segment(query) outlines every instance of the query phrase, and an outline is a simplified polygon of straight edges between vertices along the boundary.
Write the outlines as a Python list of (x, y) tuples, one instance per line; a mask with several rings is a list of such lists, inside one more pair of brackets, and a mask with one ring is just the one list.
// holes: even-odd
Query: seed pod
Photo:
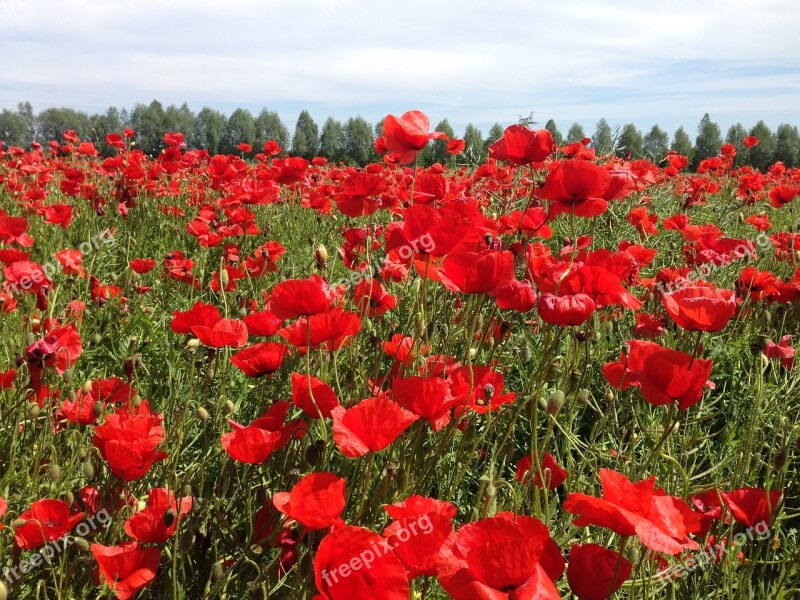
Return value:
[(93, 411), (95, 415), (99, 417), (103, 413), (104, 409), (104, 405), (103, 405), (102, 401), (99, 400), (94, 403), (93, 407)]
[(175, 520), (176, 516), (174, 511), (171, 507), (164, 513), (163, 520), (164, 525), (168, 528), (171, 527)]
[(588, 389), (583, 388), (578, 390), (575, 397), (576, 403), (580, 405), (587, 405), (591, 397), (591, 395)]
[(86, 448), (80, 447), (76, 452), (76, 454), (79, 460), (84, 460), (88, 456), (88, 452)]
[(86, 480), (90, 480), (94, 479), (95, 475), (95, 469), (92, 462), (88, 461), (82, 464), (82, 474)]
[(89, 542), (85, 539), (81, 537), (75, 537), (73, 539), (76, 546), (82, 551), (86, 552), (90, 550), (90, 546)]
[(190, 484), (185, 484), (182, 489), (182, 495), (186, 497), (191, 496), (192, 496), (192, 488)]
[(204, 422), (209, 418), (209, 415), (208, 410), (203, 407), (199, 407), (196, 411), (196, 415), (199, 421)]
[(609, 405), (613, 404), (614, 403), (616, 398), (615, 393), (613, 390), (610, 389), (606, 391), (604, 398), (605, 402)]
[(215, 562), (211, 568), (211, 575), (213, 580), (217, 581), (221, 579), (223, 575), (223, 566), (221, 562)]
[(30, 418), (36, 418), (40, 414), (41, 410), (38, 404), (34, 402), (28, 404), (28, 408), (27, 413)]
[(73, 492), (69, 491), (68, 490), (65, 494), (65, 500), (68, 504), (72, 505), (74, 503), (75, 499)]
[(564, 392), (560, 390), (556, 390), (550, 394), (547, 402), (546, 409), (547, 414), (553, 415), (557, 415), (560, 411), (563, 406), (565, 400), (565, 396)]
[(73, 373), (71, 369), (66, 369), (62, 375), (62, 379), (66, 384), (70, 384), (72, 381), (73, 377)]
[(51, 481), (55, 482), (59, 480), (62, 472), (60, 467), (54, 463), (50, 463), (47, 468), (47, 473), (48, 477)]

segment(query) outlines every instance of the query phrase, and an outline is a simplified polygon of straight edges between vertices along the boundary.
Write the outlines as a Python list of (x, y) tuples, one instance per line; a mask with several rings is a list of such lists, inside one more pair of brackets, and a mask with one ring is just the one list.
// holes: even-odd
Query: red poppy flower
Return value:
[(677, 555), (685, 549), (698, 549), (699, 545), (687, 536), (700, 528), (700, 519), (682, 499), (664, 494), (662, 490), (655, 488), (655, 476), (634, 484), (622, 474), (609, 469), (600, 468), (603, 491), (602, 499), (579, 493), (570, 493), (563, 505), (565, 510), (579, 516), (572, 523), (579, 527), (596, 525), (607, 528), (622, 536), (637, 535), (644, 545), (654, 551)]
[(321, 600), (352, 600), (366, 598), (377, 600), (409, 600), (410, 591), (406, 571), (403, 564), (391, 550), (386, 550), (385, 543), (379, 535), (371, 531), (358, 527), (346, 526), (332, 530), (320, 543), (314, 558), (315, 583), (320, 595), (315, 597)]
[(537, 192), (540, 197), (551, 201), (549, 215), (550, 220), (562, 213), (573, 213), (577, 216), (584, 217), (594, 217), (605, 212), (609, 203), (603, 198), (611, 180), (611, 176), (608, 170), (604, 169), (589, 161), (581, 160), (568, 160), (555, 163), (550, 167), (550, 171), (543, 185)]
[(283, 361), (285, 355), (288, 349), (284, 344), (271, 342), (264, 342), (246, 348), (231, 356), (231, 362), (249, 377), (259, 377), (263, 375), (271, 375), (279, 369)]
[(161, 550), (156, 547), (143, 548), (138, 542), (129, 542), (115, 546), (106, 546), (98, 544), (91, 544), (91, 551), (99, 567), (100, 580), (111, 587), (119, 600), (128, 600), (132, 598), (155, 578), (159, 567), (161, 556)]
[[(586, 265), (579, 268), (568, 274), (558, 285), (558, 292), (561, 296), (585, 294), (591, 298), (597, 307), (616, 305), (635, 310), (641, 308), (642, 302), (636, 298), (622, 285), (619, 274), (611, 271), (616, 266), (612, 263), (615, 259), (607, 251), (601, 253), (601, 258), (605, 260), (607, 268), (591, 264), (596, 259), (590, 255)], [(617, 269), (627, 274), (629, 271), (627, 267), (630, 263), (630, 258), (626, 255), (621, 255), (625, 266)]]
[(361, 329), (361, 321), (357, 314), (336, 307), (327, 313), (313, 315), (309, 317), (298, 319), (289, 326), (279, 330), (278, 335), (283, 338), (290, 344), (302, 350), (306, 349), (309, 344), (312, 349), (320, 347), (331, 351), (336, 350), (347, 344)]
[(735, 291), (707, 286), (687, 286), (670, 293), (662, 294), (662, 301), (666, 311), (681, 328), (690, 331), (697, 331), (716, 332), (722, 330), (727, 324), (737, 309)]
[(627, 354), (621, 353), (619, 362), (609, 362), (604, 365), (603, 372), (610, 384), (623, 390), (632, 385), (641, 388), (644, 399), (649, 403), (655, 405), (665, 405), (677, 400), (679, 409), (684, 410), (699, 402), (702, 397), (703, 388), (714, 386), (708, 380), (713, 363), (712, 359), (704, 359), (694, 358), (686, 353), (665, 348), (654, 342), (638, 340), (629, 340)]
[(333, 409), (339, 406), (339, 402), (335, 392), (327, 383), (311, 375), (292, 373), (291, 378), (293, 404), (311, 418), (329, 417)]
[(189, 311), (177, 311), (173, 312), (173, 318), (170, 324), (170, 328), (173, 332), (181, 334), (191, 334), (194, 326), (213, 326), (222, 319), (218, 308), (214, 306), (198, 301), (194, 305)]
[(13, 287), (14, 290), (32, 293), (36, 293), (44, 286), (50, 287), (53, 284), (45, 274), (43, 266), (37, 263), (19, 260), (3, 267), (3, 274), (5, 278), (4, 288)]
[(295, 435), (299, 438), (305, 437), (302, 428), (305, 422), (300, 419), (285, 423), (289, 408), (289, 402), (279, 401), (270, 406), (261, 417), (257, 418), (248, 426), (241, 425), (229, 419), (228, 423), (233, 427), (233, 431), (223, 434), (221, 438), (221, 444), (229, 456), (235, 460), (250, 464), (261, 464), (267, 460), (273, 452), (283, 448)]
[(387, 188), (387, 183), (385, 179), (380, 173), (355, 172), (348, 175), (343, 184), (342, 192), (336, 198), (336, 204), (340, 211), (347, 216), (354, 218), (371, 214), (381, 207), (381, 195)]
[(536, 294), (533, 287), (529, 281), (525, 280), (521, 281), (514, 279), (495, 289), (493, 295), (498, 308), (526, 313), (533, 309), (536, 304)]
[(655, 316), (648, 313), (638, 312), (636, 315), (636, 324), (634, 327), (634, 335), (641, 337), (651, 339), (662, 336), (664, 332), (664, 316)]
[(221, 319), (212, 326), (204, 325), (194, 325), (191, 329), (192, 333), (206, 346), (218, 348), (223, 347), (242, 347), (247, 343), (248, 335), (247, 327), (242, 321), (231, 319)]
[(406, 568), (409, 580), (422, 576), (435, 576), (437, 571), (436, 562), (438, 554), (443, 544), (451, 534), (453, 529), (452, 518), (438, 512), (432, 512), (398, 518), (384, 529), (382, 535), (392, 547), (395, 554)]
[(395, 378), (392, 382), (392, 393), (394, 401), (399, 405), (413, 413), (430, 424), (434, 431), (439, 431), (450, 422), (451, 414), (451, 408), (459, 401), (450, 394), (450, 385), (447, 380), (437, 377), (424, 377), (412, 376), (405, 378)]
[(769, 193), (770, 203), (774, 208), (781, 208), (796, 198), (800, 193), (800, 187), (794, 187), (786, 185), (780, 185), (771, 189)]
[(84, 513), (80, 512), (72, 514), (69, 503), (55, 499), (42, 499), (34, 502), (28, 510), (21, 514), (17, 520), (25, 522), (14, 530), (15, 539), (18, 547), (22, 549), (32, 549), (40, 547), (49, 542), (63, 537), (67, 534), (82, 520)]
[(502, 374), (493, 370), (489, 367), (477, 365), (464, 365), (453, 370), (450, 375), (451, 391), (456, 401), (455, 405), (458, 410), (457, 415), (461, 412), (462, 408), (468, 408), (479, 414), (485, 414), (488, 410), (497, 411), (503, 404), (512, 403), (517, 399), (514, 392), (504, 393), (504, 378)]
[[(563, 468), (559, 466), (553, 457), (550, 453), (546, 453), (541, 463), (541, 469), (547, 489), (552, 490), (559, 486), (566, 481), (567, 473)], [(526, 455), (517, 462), (516, 471), (516, 480), (523, 482), (531, 480), (532, 462), (531, 455)], [(545, 487), (539, 474), (538, 469), (534, 468), (532, 477), (534, 484), (541, 489)]]
[(632, 568), (632, 563), (614, 551), (595, 544), (573, 544), (570, 549), (567, 573), (567, 578), (570, 588), (580, 600), (606, 600), (629, 578)]
[(35, 241), (26, 233), (30, 224), (25, 217), (15, 217), (0, 213), (0, 242), (7, 244), (16, 243), (23, 247), (32, 247)]
[(389, 293), (383, 285), (378, 280), (372, 279), (362, 279), (356, 286), (353, 293), (353, 299), (354, 303), (359, 309), (360, 313), (373, 317), (383, 315), (390, 310), (397, 306), (397, 301), (396, 297)]
[(82, 353), (82, 343), (80, 335), (74, 325), (63, 327), (56, 327), (48, 331), (43, 337), (26, 348), (25, 354), (29, 367), (36, 368), (54, 366), (59, 374), (62, 374), (76, 362)]
[(153, 270), (157, 263), (154, 259), (146, 258), (137, 258), (130, 261), (129, 266), (133, 271), (139, 274), (145, 274)]
[(277, 317), (282, 320), (286, 320), (328, 312), (329, 303), (324, 281), (318, 275), (314, 275), (304, 280), (292, 279), (286, 280), (276, 285), (270, 293), (270, 299), (269, 310)]
[(387, 152), (391, 153), (391, 162), (404, 163), (409, 163), (414, 161), (417, 152), (425, 148), (429, 141), (433, 139), (448, 139), (443, 132), (435, 132), (429, 133), (430, 121), (425, 114), (417, 110), (411, 110), (398, 117), (389, 114), (384, 120), (382, 134), (375, 142), (375, 149), (380, 154)]
[(155, 449), (164, 438), (163, 416), (150, 412), (149, 403), (143, 401), (135, 414), (123, 409), (107, 416), (103, 424), (95, 428), (93, 443), (107, 462), (112, 473), (123, 481), (128, 482), (139, 479), (147, 473), (153, 464), (167, 458), (167, 453)]
[(268, 311), (254, 312), (247, 315), (242, 319), (247, 327), (249, 336), (254, 337), (269, 337), (275, 335), (282, 325), (282, 320), (277, 317), (272, 313)]
[(746, 148), (751, 148), (757, 146), (759, 143), (759, 139), (756, 137), (751, 135), (746, 137), (742, 140), (743, 144)]
[(0, 373), (0, 390), (7, 389), (13, 387), (15, 381), (16, 375), (16, 370), (12, 368)]
[(76, 275), (82, 278), (85, 277), (85, 270), (81, 263), (82, 263), (83, 255), (80, 251), (72, 249), (65, 249), (55, 253), (56, 258), (62, 266), (62, 272), (66, 275)]
[(464, 151), (465, 147), (465, 140), (457, 138), (452, 138), (447, 142), (446, 149), (446, 153), (453, 155), (457, 155)]
[(73, 209), (71, 205), (59, 204), (57, 205), (51, 205), (45, 208), (44, 211), (45, 223), (52, 225), (57, 225), (64, 229), (66, 229), (72, 223), (73, 217)]
[(514, 268), (515, 256), (509, 251), (486, 250), (479, 252), (456, 252), (448, 255), (444, 260), (441, 272), (441, 281), (446, 288), (452, 291), (458, 291), (469, 294), (490, 293), (505, 285), (514, 279)]
[(90, 294), (92, 301), (101, 306), (105, 304), (109, 299), (121, 297), (122, 290), (119, 286), (113, 285), (103, 285), (94, 275), (90, 275)]
[[(780, 338), (779, 343), (775, 344), (772, 340), (768, 340), (766, 345), (763, 349), (763, 354), (769, 358), (776, 358), (780, 359), (782, 366), (787, 369), (793, 369), (795, 354), (795, 349), (789, 346), (793, 335), (787, 335)], [(0, 381), (0, 388), (3, 386)]]
[(723, 501), (737, 522), (743, 523), (749, 527), (753, 527), (762, 521), (769, 526), (776, 511), (777, 505), (782, 497), (782, 492), (778, 490), (767, 491), (759, 488), (742, 488), (728, 492), (720, 492)]
[(411, 412), (405, 410), (395, 403), (385, 398), (367, 398), (349, 409), (339, 406), (330, 411), (333, 418), (333, 435), (337, 446), (342, 454), (351, 458), (362, 456), (370, 452), (376, 452), (386, 448), (419, 417)]
[(496, 516), (467, 524), (452, 534), (444, 544), (437, 560), (439, 582), (453, 600), (498, 600), (508, 598), (516, 600), (531, 600), (560, 599), (559, 594), (542, 561), (551, 540), (546, 526), (534, 517), (501, 513)]
[(316, 472), (305, 476), (297, 482), (290, 492), (281, 492), (274, 494), (272, 501), (277, 510), (299, 523), (307, 529), (312, 530), (325, 529), (335, 524), (343, 524), (340, 517), (346, 505), (346, 480), (328, 472)]
[[(0, 517), (2, 517), (7, 511), (7, 503), (1, 496), (0, 498)], [(0, 530), (2, 530), (3, 526), (1, 522), (0, 525)]]
[(551, 132), (545, 129), (534, 131), (523, 125), (515, 124), (505, 129), (502, 137), (489, 146), (489, 157), (519, 165), (534, 163), (541, 163), (555, 151), (556, 147)]
[(581, 293), (557, 296), (550, 293), (544, 293), (538, 298), (537, 310), (541, 319), (547, 323), (564, 326), (577, 326), (587, 321), (596, 309), (596, 305), (590, 296)]
[(136, 513), (126, 520), (124, 527), (127, 534), (136, 540), (143, 543), (161, 543), (172, 537), (178, 526), (178, 522), (190, 512), (193, 502), (193, 498), (189, 496), (176, 499), (173, 492), (164, 488), (154, 488), (149, 491), (145, 510)]

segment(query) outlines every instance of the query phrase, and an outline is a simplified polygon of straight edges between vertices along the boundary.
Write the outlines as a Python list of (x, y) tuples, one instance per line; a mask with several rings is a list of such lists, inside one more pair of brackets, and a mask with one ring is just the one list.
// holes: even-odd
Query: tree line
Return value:
[[(274, 140), (287, 152), (310, 159), (316, 156), (323, 156), (334, 162), (363, 165), (380, 159), (373, 148), (375, 138), (381, 135), (382, 122), (373, 125), (358, 115), (343, 122), (329, 116), (320, 128), (308, 111), (301, 111), (292, 134), (276, 112), (264, 108), (256, 116), (246, 109), (238, 108), (228, 116), (217, 110), (205, 107), (195, 114), (187, 104), (164, 106), (156, 99), (149, 104), (137, 104), (130, 110), (111, 107), (104, 113), (91, 115), (69, 108), (49, 108), (35, 114), (30, 103), (20, 102), (16, 111), (4, 109), (0, 113), (0, 140), (8, 145), (26, 146), (33, 141), (43, 142), (60, 139), (65, 130), (74, 130), (82, 140), (95, 141), (100, 151), (110, 151), (103, 143), (106, 135), (129, 127), (136, 131), (135, 144), (145, 153), (155, 155), (163, 148), (163, 136), (168, 131), (183, 132), (188, 148), (204, 149), (213, 154), (241, 154), (240, 143), (251, 144), (254, 153), (260, 151), (265, 140)], [(682, 126), (671, 136), (656, 124), (645, 134), (631, 123), (614, 128), (604, 119), (600, 119), (590, 137), (579, 123), (574, 123), (564, 136), (551, 118), (545, 125), (559, 146), (591, 137), (591, 144), (597, 153), (644, 158), (660, 164), (670, 149), (688, 156), (694, 169), (703, 159), (717, 155), (723, 143), (733, 144), (737, 151), (735, 166), (749, 165), (763, 170), (778, 160), (789, 166), (800, 166), (800, 134), (797, 127), (787, 123), (781, 124), (774, 133), (762, 120), (747, 130), (740, 122), (731, 126), (724, 138), (718, 125), (706, 113), (700, 121), (694, 141)], [(467, 125), (462, 136), (465, 142), (464, 156), (471, 163), (480, 163), (486, 156), (490, 145), (503, 135), (504, 126), (496, 122), (485, 135), (472, 124)], [(420, 164), (426, 166), (437, 162), (454, 166), (456, 158), (447, 154), (445, 141), (431, 142), (419, 157)], [(445, 118), (433, 128), (453, 138), (457, 135)], [(758, 137), (759, 145), (746, 149), (742, 140), (749, 136)], [(533, 127), (540, 126), (529, 117), (520, 121)]]

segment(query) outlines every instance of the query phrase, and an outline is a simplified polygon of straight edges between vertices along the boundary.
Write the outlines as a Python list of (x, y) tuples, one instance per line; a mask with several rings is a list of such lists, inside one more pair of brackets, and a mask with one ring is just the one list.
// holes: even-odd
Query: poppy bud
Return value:
[(223, 290), (227, 288), (230, 281), (228, 272), (225, 268), (220, 268), (219, 274), (220, 286)]
[(523, 363), (526, 364), (532, 359), (532, 350), (529, 344), (525, 343), (522, 347), (520, 351), (520, 357)]
[(584, 388), (580, 388), (576, 394), (575, 398), (576, 402), (580, 405), (587, 405), (591, 396), (589, 390)]
[(176, 516), (174, 511), (171, 507), (164, 513), (163, 520), (164, 525), (168, 528), (171, 527), (175, 520)]
[(548, 403), (546, 398), (542, 396), (538, 398), (538, 404), (540, 409), (543, 410), (547, 410), (548, 406)]
[(344, 261), (346, 257), (344, 250), (341, 248), (340, 247), (337, 251), (337, 256), (340, 260)]
[(36, 418), (40, 414), (41, 410), (37, 403), (33, 402), (34, 403), (29, 403), (27, 413), (30, 418)]
[(37, 340), (36, 336), (32, 333), (28, 332), (25, 337), (26, 345), (27, 346), (33, 345)]
[(630, 540), (635, 543), (629, 543), (627, 544), (623, 553), (628, 560), (633, 564), (638, 564), (641, 557), (641, 548), (639, 544), (634, 540)]
[(246, 308), (245, 307), (241, 307), (238, 312), (238, 315), (240, 319), (242, 319), (247, 316), (248, 312)]
[(613, 390), (609, 389), (605, 394), (604, 399), (606, 403), (610, 405), (614, 403), (615, 399), (615, 394)]
[(102, 341), (103, 337), (99, 334), (95, 334), (92, 338), (92, 343), (95, 345), (99, 345)]
[(36, 305), (38, 310), (42, 311), (46, 311), (48, 307), (47, 294), (48, 290), (48, 286), (42, 286), (37, 293), (37, 300)]
[(775, 455), (773, 462), (773, 467), (775, 471), (780, 472), (784, 467), (786, 463), (787, 459), (787, 453), (785, 449), (780, 449)]
[(74, 403), (75, 402), (77, 401), (77, 395), (75, 391), (74, 390), (70, 390), (68, 396), (70, 401)]
[(90, 546), (89, 542), (85, 539), (81, 537), (72, 538), (75, 545), (82, 551), (86, 552), (90, 550)]
[(203, 407), (199, 407), (196, 411), (196, 415), (198, 419), (202, 422), (204, 422), (209, 418), (209, 414), (207, 410)]
[(483, 390), (488, 399), (490, 399), (494, 396), (495, 390), (495, 386), (490, 383), (488, 383), (484, 386)]
[(187, 349), (195, 351), (200, 345), (200, 340), (196, 338), (192, 338), (190, 339), (189, 339), (186, 345)]
[(770, 367), (770, 363), (768, 358), (763, 352), (759, 354), (759, 358), (760, 366), (762, 374), (766, 373), (767, 369)]
[(76, 455), (79, 460), (84, 460), (88, 455), (88, 451), (83, 446), (76, 451)]
[(103, 412), (104, 408), (103, 402), (98, 400), (94, 403), (93, 407), (93, 411), (98, 418)]
[(179, 539), (179, 548), (182, 553), (186, 553), (190, 551), (194, 548), (194, 533), (189, 529), (182, 529)]
[(322, 270), (325, 266), (327, 262), (328, 258), (328, 254), (327, 250), (325, 246), (320, 243), (315, 250), (315, 256), (316, 266), (318, 270)]
[(92, 480), (95, 476), (95, 470), (92, 462), (84, 462), (82, 465), (82, 474), (86, 480)]
[(582, 371), (578, 370), (579, 369), (575, 369), (570, 372), (570, 382), (573, 383), (577, 383), (581, 379), (583, 374)]
[(24, 519), (19, 518), (12, 521), (11, 526), (13, 529), (17, 529), (22, 527), (26, 525), (27, 521)]
[(48, 465), (47, 472), (48, 477), (51, 481), (55, 482), (59, 480), (61, 476), (61, 469), (56, 463), (52, 463)]
[(224, 404), (224, 410), (227, 415), (233, 414), (235, 410), (235, 406), (233, 402), (231, 400), (227, 400)]
[(492, 517), (496, 514), (497, 506), (497, 489), (494, 483), (490, 482), (487, 486), (485, 493), (484, 500), (484, 505), (487, 506), (486, 515), (488, 517)]
[(493, 238), (493, 235), (489, 232), (488, 232), (484, 234), (484, 241), (487, 246), (491, 246)]
[(737, 216), (737, 221), (740, 223), (744, 223), (745, 221), (745, 217), (743, 213), (741, 212), (739, 212)]
[(565, 397), (564, 392), (560, 390), (556, 390), (550, 394), (547, 403), (546, 408), (546, 412), (551, 415), (557, 415), (560, 411), (564, 403)]
[(213, 580), (217, 581), (221, 579), (223, 575), (223, 566), (221, 562), (215, 562), (211, 568), (211, 575)]
[(315, 467), (319, 464), (325, 449), (325, 442), (322, 440), (318, 440), (306, 449), (305, 456), (305, 460), (310, 467)]
[(387, 478), (390, 480), (394, 479), (397, 473), (397, 466), (392, 462), (388, 462), (386, 466), (387, 474)]
[(0, 600), (7, 600), (8, 596), (7, 589), (5, 585), (0, 580)]
[(67, 491), (65, 494), (65, 500), (68, 504), (72, 505), (74, 503), (75, 499), (74, 495), (71, 491)]
[(771, 548), (773, 551), (777, 551), (780, 547), (781, 545), (781, 541), (779, 536), (776, 532), (771, 543)]

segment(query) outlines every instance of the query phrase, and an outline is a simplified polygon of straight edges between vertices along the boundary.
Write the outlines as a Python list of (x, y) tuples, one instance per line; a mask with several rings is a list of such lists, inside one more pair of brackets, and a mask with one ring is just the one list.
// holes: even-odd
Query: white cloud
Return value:
[(36, 108), (62, 104), (97, 113), (109, 105), (127, 106), (157, 98), (166, 104), (187, 101), (195, 110), (206, 104), (227, 110), (235, 106), (277, 108), (290, 126), (300, 109), (309, 107), (317, 120), (360, 114), (374, 121), (387, 113), (422, 107), (435, 122), (446, 116), (458, 130), (471, 120), (485, 130), (495, 121), (507, 124), (532, 111), (541, 121), (553, 116), (564, 129), (577, 120), (590, 129), (601, 115), (613, 122), (632, 121), (644, 129), (657, 121), (672, 131), (681, 122), (691, 131), (705, 111), (725, 126), (738, 119), (747, 125), (762, 117), (773, 126), (782, 120), (800, 124), (800, 61), (795, 40), (800, 27), (800, 7), (792, 0), (657, 0), (650, 2), (573, 0), (557, 4), (508, 0), (501, 2), (407, 0), (403, 3), (359, 2), (352, 0), (229, 0), (187, 0), (123, 2), (116, 0), (0, 0), (0, 107), (14, 107), (19, 100), (30, 100)]

